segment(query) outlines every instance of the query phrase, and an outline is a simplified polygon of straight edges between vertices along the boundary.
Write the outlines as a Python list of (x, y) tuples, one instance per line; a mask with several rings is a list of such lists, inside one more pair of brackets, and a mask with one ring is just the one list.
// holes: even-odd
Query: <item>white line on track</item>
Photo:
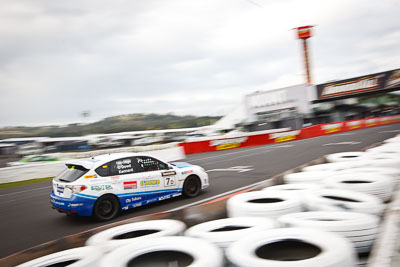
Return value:
[(381, 131), (378, 133), (391, 133), (400, 132), (400, 130), (389, 130), (385, 131)]
[(47, 195), (45, 194), (49, 195), (49, 201), (50, 199), (50, 192), (46, 192), (46, 193), (37, 194), (29, 196), (16, 199), (7, 200), (3, 201), (0, 202), (0, 204), (6, 203), (13, 202), (21, 200), (30, 198), (43, 195)]
[(190, 160), (190, 162), (193, 162), (207, 159), (224, 157), (235, 154), (252, 151), (259, 150), (272, 150), (272, 149), (281, 147), (285, 148), (295, 146), (291, 144), (284, 145), (282, 144), (274, 144), (272, 145), (265, 145), (262, 147), (255, 148), (238, 151), (224, 154), (201, 158)]
[(1, 197), (12, 195), (22, 193), (33, 191), (34, 191), (47, 188), (51, 188), (51, 186), (45, 186), (47, 187), (42, 187), (34, 189), (27, 190), (15, 192), (12, 193), (2, 194), (0, 196)]

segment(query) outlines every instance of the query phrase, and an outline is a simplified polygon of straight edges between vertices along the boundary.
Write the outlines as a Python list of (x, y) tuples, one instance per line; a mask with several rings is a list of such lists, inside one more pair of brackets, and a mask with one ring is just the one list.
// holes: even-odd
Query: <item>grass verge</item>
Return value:
[(0, 189), (3, 188), (7, 188), (11, 187), (25, 185), (40, 182), (52, 180), (55, 177), (45, 177), (47, 178), (42, 178), (26, 180), (22, 181), (12, 182), (0, 184)]

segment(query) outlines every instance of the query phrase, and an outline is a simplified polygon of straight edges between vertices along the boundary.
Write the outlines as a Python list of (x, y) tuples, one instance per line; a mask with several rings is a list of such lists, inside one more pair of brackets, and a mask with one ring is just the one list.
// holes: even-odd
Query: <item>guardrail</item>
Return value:
[(183, 147), (186, 155), (187, 154), (210, 152), (222, 150), (255, 146), (271, 144), (309, 138), (338, 133), (362, 129), (396, 123), (400, 122), (400, 115), (393, 116), (390, 116), (347, 121), (324, 124), (315, 125), (302, 129), (269, 133), (259, 133), (255, 135), (246, 135), (240, 136), (206, 140), (186, 142), (179, 144)]

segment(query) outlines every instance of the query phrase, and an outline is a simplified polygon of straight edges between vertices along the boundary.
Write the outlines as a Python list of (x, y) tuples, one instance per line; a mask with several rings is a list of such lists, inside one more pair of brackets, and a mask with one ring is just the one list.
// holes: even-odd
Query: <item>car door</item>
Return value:
[(109, 179), (109, 182), (112, 188), (111, 192), (118, 196), (121, 205), (121, 209), (125, 210), (139, 206), (141, 206), (146, 200), (146, 195), (144, 191), (140, 186), (141, 183), (145, 178), (139, 170), (138, 166), (135, 162), (135, 159), (131, 157), (127, 157), (114, 160), (109, 162), (99, 167)]
[(178, 189), (177, 182), (177, 175), (176, 171), (169, 168), (169, 165), (154, 158), (146, 156), (137, 156), (136, 160), (140, 168), (144, 175), (145, 179), (141, 184), (144, 188), (146, 193), (147, 199), (147, 203), (154, 202), (170, 198), (177, 193)]

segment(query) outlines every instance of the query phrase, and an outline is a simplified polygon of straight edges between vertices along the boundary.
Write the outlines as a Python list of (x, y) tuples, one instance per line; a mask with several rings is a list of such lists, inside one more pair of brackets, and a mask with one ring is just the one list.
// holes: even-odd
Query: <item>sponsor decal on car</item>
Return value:
[(165, 171), (167, 172), (162, 172), (162, 176), (164, 177), (165, 176), (169, 176), (176, 175), (176, 172), (174, 171)]
[(159, 186), (160, 182), (160, 180), (148, 180), (144, 181), (141, 181), (140, 185), (143, 187), (144, 186)]
[(84, 176), (84, 179), (92, 179), (98, 177), (94, 174), (92, 175), (88, 175)]
[(172, 196), (170, 195), (164, 195), (166, 196), (162, 196), (157, 199), (159, 200), (163, 200), (168, 199)]
[(184, 171), (180, 174), (184, 175), (188, 174), (193, 173), (193, 170), (186, 170), (188, 171)]
[(130, 158), (129, 158), (117, 161), (116, 162), (116, 166), (118, 174), (134, 173), (134, 170), (132, 166), (132, 162)]
[(70, 203), (69, 202), (68, 207), (77, 207), (82, 206), (85, 204), (81, 203)]
[(128, 189), (137, 189), (137, 181), (126, 181), (128, 182), (124, 182), (123, 185), (125, 190)]
[(129, 198), (124, 201), (127, 203), (131, 203), (132, 202), (139, 201), (143, 198), (139, 197), (131, 197), (133, 198)]
[(175, 177), (165, 177), (164, 180), (164, 186), (167, 187), (171, 186), (175, 186), (176, 182)]
[(98, 191), (107, 190), (111, 190), (114, 188), (110, 185), (94, 185), (96, 186), (91, 186), (91, 190)]
[(111, 180), (117, 180), (121, 177), (119, 176), (111, 176), (111, 178), (110, 176)]

